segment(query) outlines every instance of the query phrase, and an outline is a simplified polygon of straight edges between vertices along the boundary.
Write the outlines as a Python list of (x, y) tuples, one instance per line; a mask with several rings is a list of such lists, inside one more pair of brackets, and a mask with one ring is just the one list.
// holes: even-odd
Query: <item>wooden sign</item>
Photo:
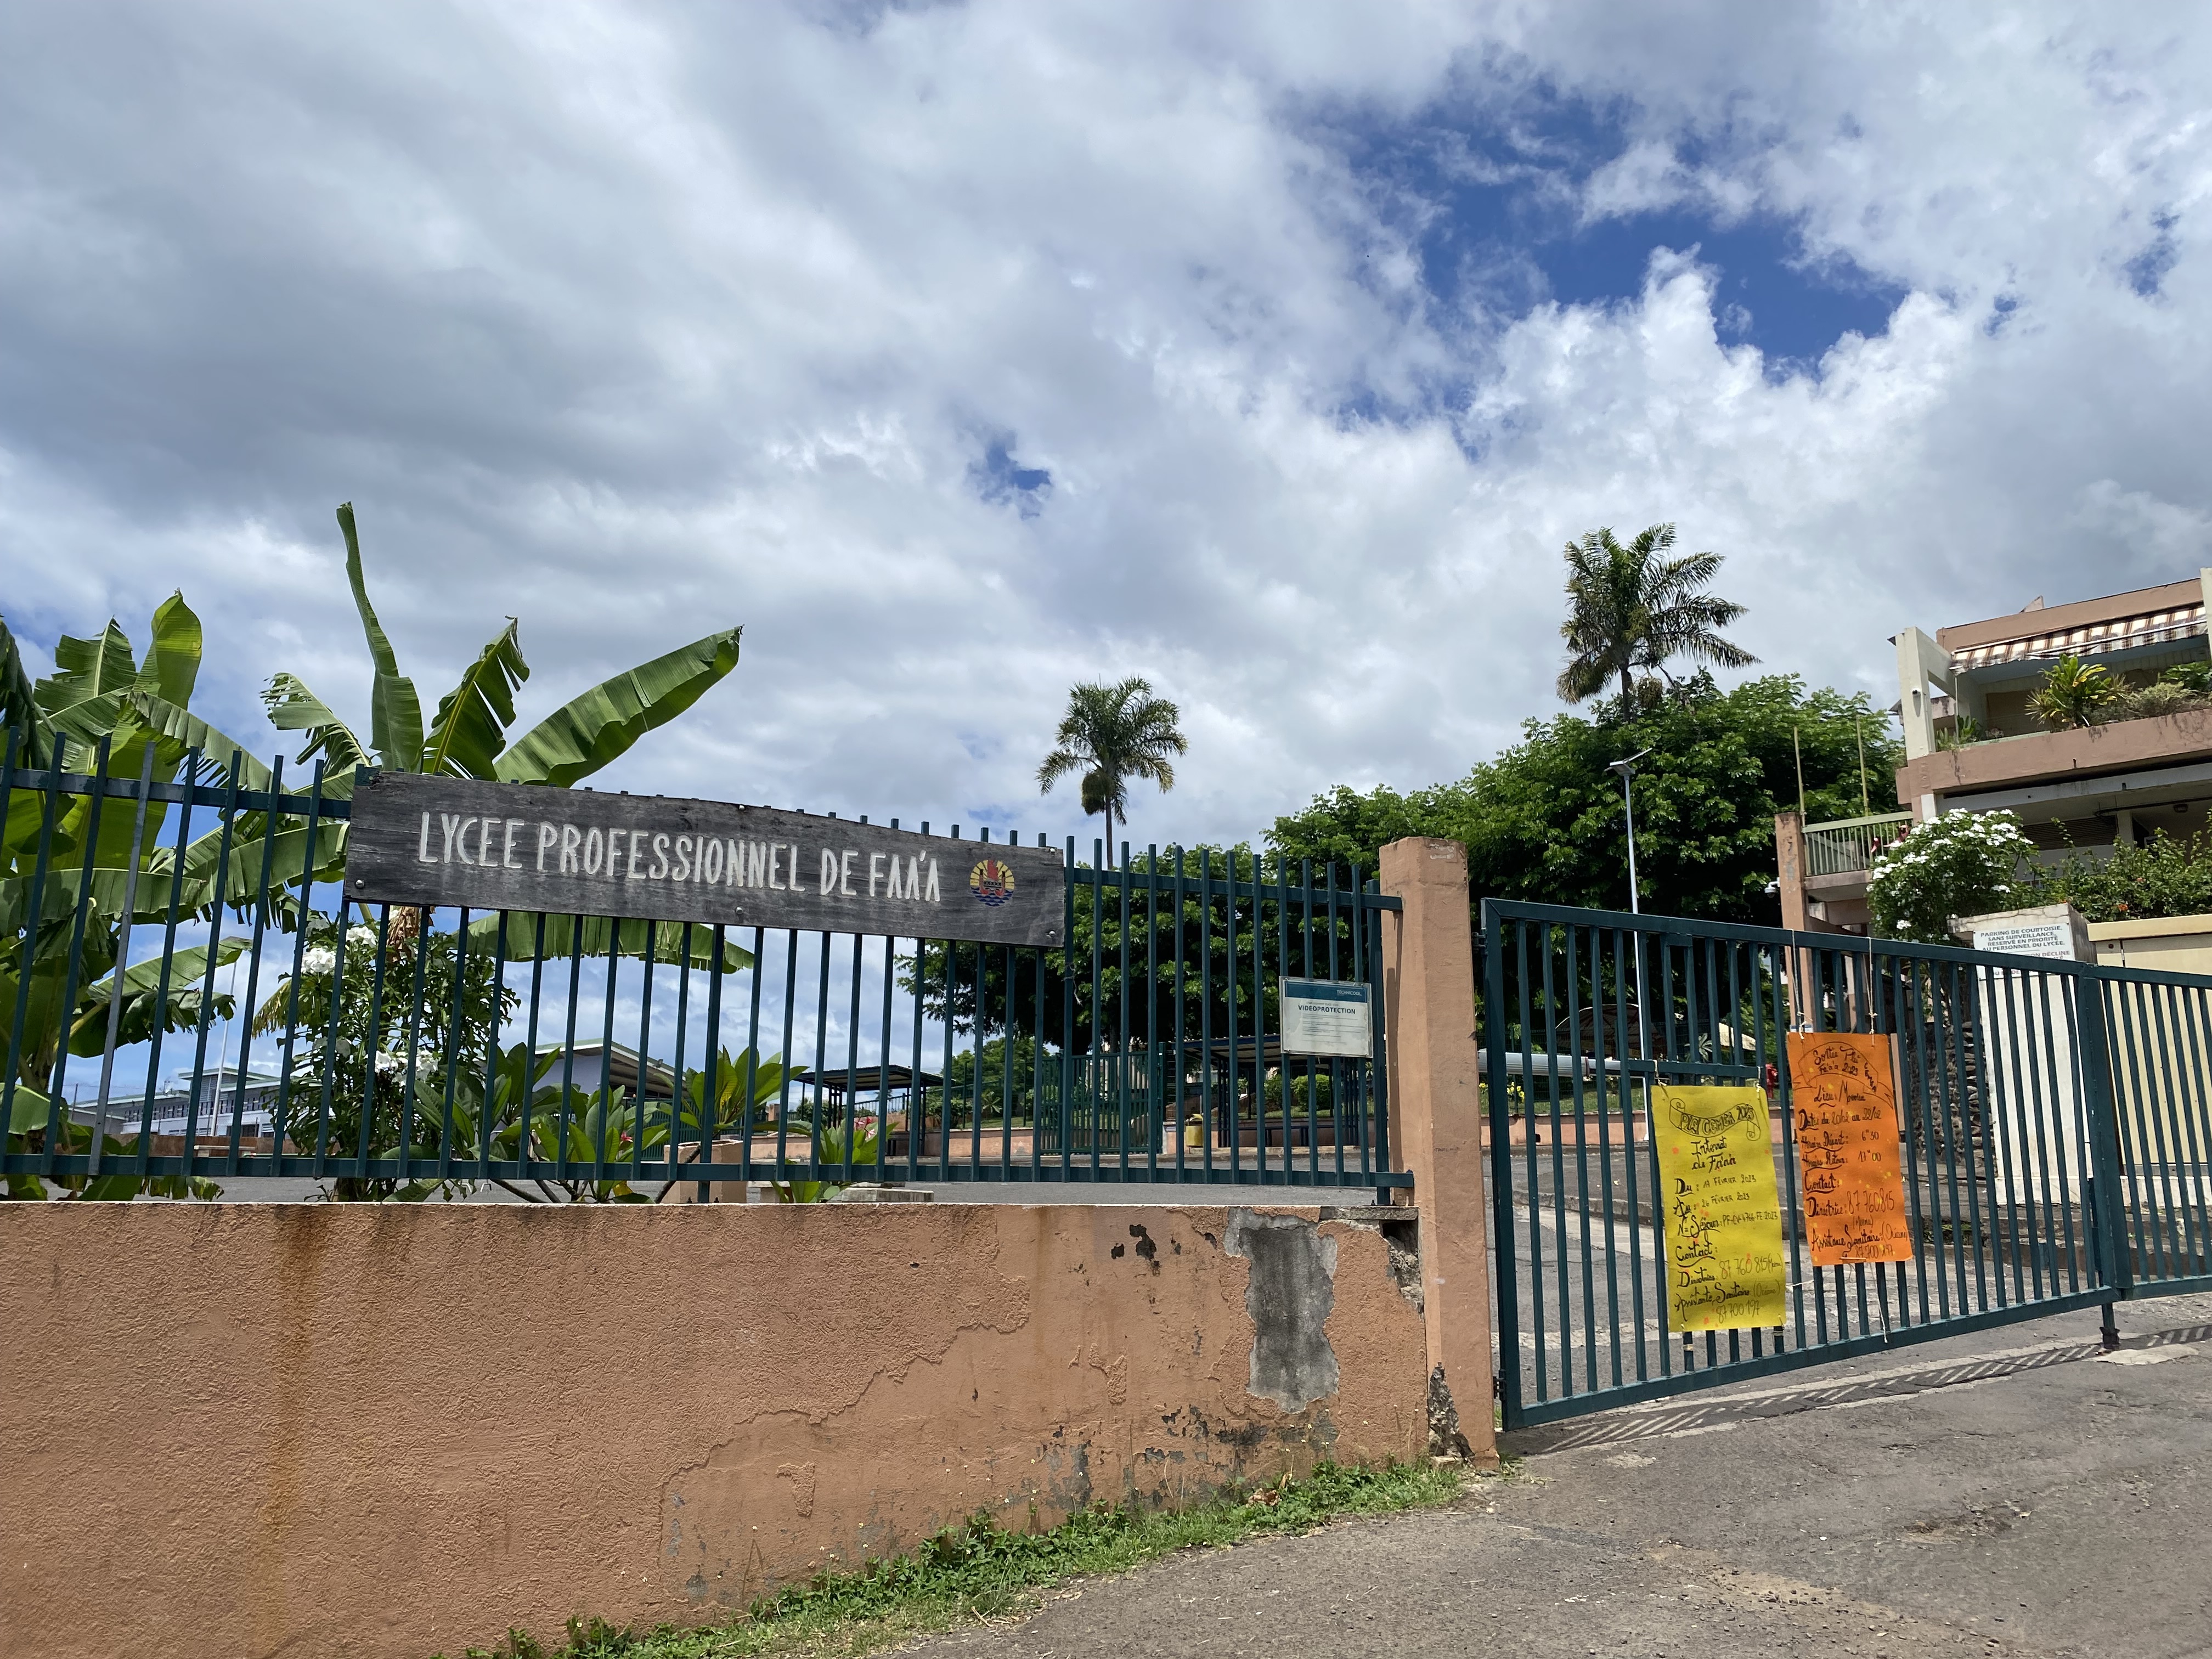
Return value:
[(1032, 945), (1060, 945), (1065, 919), (1064, 864), (1058, 851), (961, 841), (793, 811), (702, 800), (555, 789), (386, 772), (363, 776), (355, 787), (346, 868), (347, 896), (360, 902), (633, 918)]
[(1668, 1329), (1680, 1332), (1771, 1328), (1784, 1322), (1787, 1267), (1765, 1091), (1753, 1085), (1654, 1086), (1651, 1091), (1651, 1126), (1663, 1187)]
[(1914, 1253), (1902, 1168), (1891, 1038), (1870, 1033), (1789, 1033), (1786, 1048), (1808, 1247), (1815, 1267), (1911, 1260)]

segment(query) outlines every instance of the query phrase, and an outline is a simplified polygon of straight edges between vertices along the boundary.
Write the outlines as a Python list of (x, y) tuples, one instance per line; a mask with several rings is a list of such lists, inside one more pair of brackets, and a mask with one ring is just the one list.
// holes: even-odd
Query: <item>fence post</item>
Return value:
[[(2132, 1246), (2125, 1209), (2124, 1156), (2120, 1143), (2115, 1073), (2109, 1042), (2107, 994), (2104, 980), (2092, 972), (2076, 978), (2076, 1022), (2081, 1083), (2089, 1133), (2088, 1186), (2092, 1233), (2102, 1286), (2123, 1300), (2131, 1294), (2134, 1278)], [(2112, 1299), (2103, 1303), (2102, 1344), (2108, 1352), (2118, 1346)]]
[(1455, 1409), (1468, 1456), (1486, 1468), (1497, 1463), (1489, 1304), (1488, 1218), (1483, 1174), (1470, 911), (1465, 848), (1455, 841), (1409, 837), (1381, 849), (1382, 890), (1401, 901), (1401, 910), (1383, 913), (1382, 961), (1389, 1095), (1389, 1136), (1399, 1159), (1414, 1179), (1413, 1199), (1418, 1203), (1433, 1443)]

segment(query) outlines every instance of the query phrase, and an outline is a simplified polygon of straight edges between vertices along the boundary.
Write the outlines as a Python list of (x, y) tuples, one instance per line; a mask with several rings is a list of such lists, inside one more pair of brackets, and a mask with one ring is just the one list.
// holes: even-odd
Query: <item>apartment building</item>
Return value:
[(2038, 600), (2017, 613), (1938, 628), (1932, 635), (1909, 626), (1894, 637), (1906, 762), (1896, 775), (1901, 812), (1802, 825), (1792, 812), (1777, 819), (1779, 887), (1785, 925), (1809, 931), (1864, 932), (1868, 865), (1908, 824), (1956, 811), (2014, 812), (2043, 856), (2057, 859), (2077, 848), (2092, 855), (2143, 839), (2155, 828), (2182, 835), (2205, 828), (2212, 802), (2212, 708), (2189, 708), (2066, 730), (2049, 730), (2030, 712), (2029, 701), (2053, 665), (2069, 655), (2100, 665), (2125, 686), (2140, 690), (2170, 669), (2212, 659), (2206, 620), (2212, 607), (2212, 567), (2190, 580), (2051, 607)]

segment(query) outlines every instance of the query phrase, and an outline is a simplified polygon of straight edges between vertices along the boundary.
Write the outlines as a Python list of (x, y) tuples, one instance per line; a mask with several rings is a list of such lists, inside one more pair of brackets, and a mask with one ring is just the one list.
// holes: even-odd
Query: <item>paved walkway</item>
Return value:
[(2212, 1655), (2212, 1296), (2122, 1306), (2123, 1352), (2095, 1358), (2095, 1314), (2065, 1316), (1784, 1379), (1532, 1432), (1515, 1476), (1477, 1481), (1457, 1506), (1176, 1559), (1125, 1579), (1084, 1585), (1024, 1621), (942, 1638), (915, 1650), (928, 1656), (1097, 1659), (1156, 1656), (2156, 1656)]

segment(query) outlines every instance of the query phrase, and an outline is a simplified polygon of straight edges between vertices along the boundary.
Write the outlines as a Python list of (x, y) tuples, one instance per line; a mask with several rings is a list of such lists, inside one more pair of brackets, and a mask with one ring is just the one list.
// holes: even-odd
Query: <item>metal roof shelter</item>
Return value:
[(910, 1092), (915, 1086), (933, 1087), (944, 1084), (943, 1076), (925, 1071), (916, 1073), (908, 1066), (894, 1063), (880, 1066), (825, 1067), (818, 1073), (810, 1070), (792, 1073), (791, 1081), (816, 1089), (828, 1097), (842, 1099), (848, 1090), (855, 1095)]

